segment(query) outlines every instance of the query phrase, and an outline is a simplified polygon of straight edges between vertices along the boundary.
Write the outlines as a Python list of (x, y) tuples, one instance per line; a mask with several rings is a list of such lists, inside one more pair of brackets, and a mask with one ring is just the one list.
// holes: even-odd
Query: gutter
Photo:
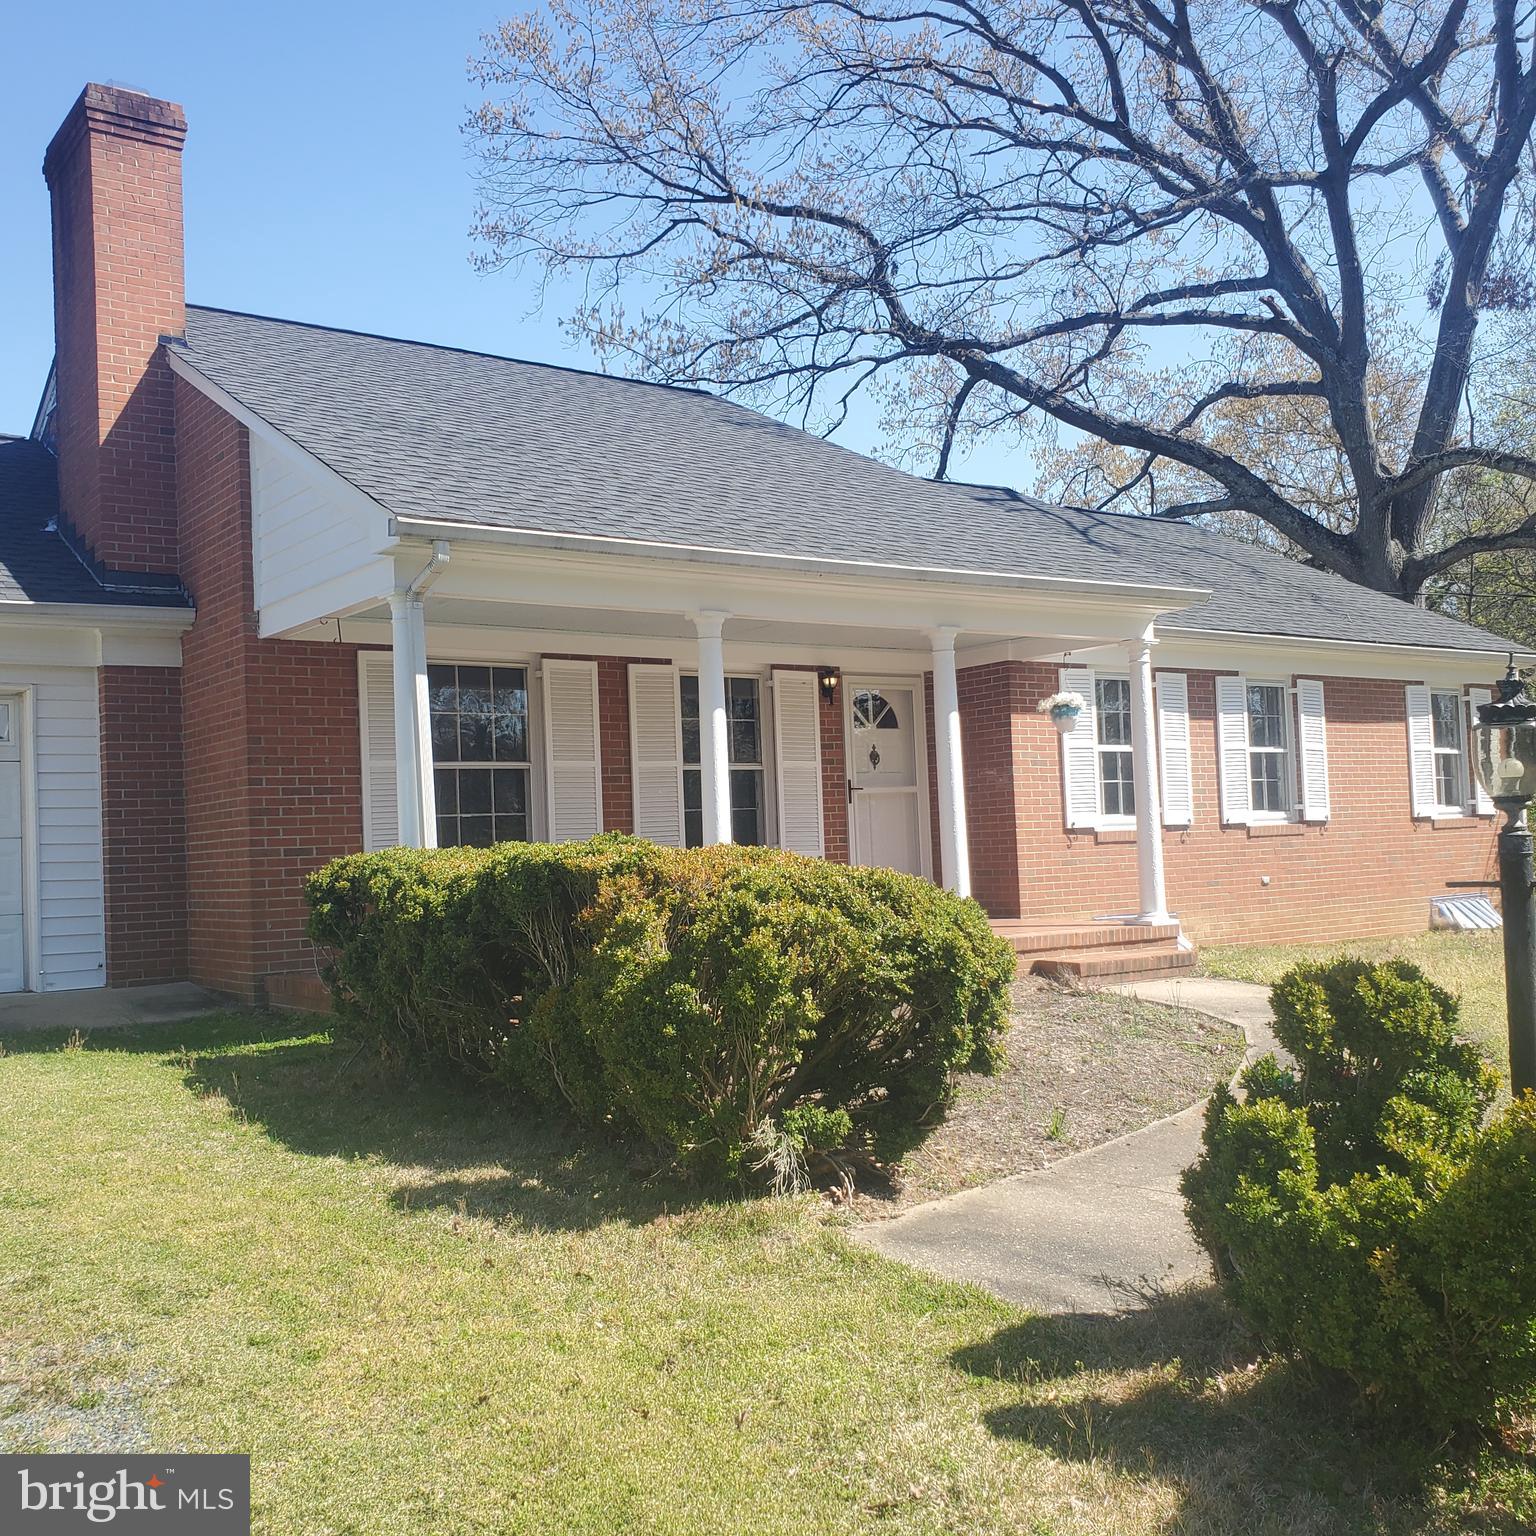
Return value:
[(1536, 651), (1527, 650), (1512, 643), (1486, 647), (1439, 645), (1432, 643), (1351, 640), (1327, 637), (1267, 632), (1206, 629), (1159, 623), (1159, 635), (1194, 642), (1199, 640), (1253, 642), (1271, 645), (1304, 645), (1353, 651), (1386, 651), (1391, 653), (1452, 655), (1495, 658), (1501, 661), (1511, 656), (1527, 665), (1536, 664)]
[(195, 610), (185, 606), (163, 607), (148, 605), (117, 605), (109, 603), (54, 603), (9, 600), (0, 602), (0, 622), (12, 618), (22, 618), (34, 625), (99, 628), (136, 628), (170, 630), (180, 633), (189, 630), (195, 621)]
[(494, 527), (433, 518), (394, 516), (390, 520), (390, 534), (399, 539), (432, 539), (435, 547), (449, 541), (489, 547), (540, 549), (572, 554), (616, 555), (823, 576), (831, 575), (883, 579), (900, 578), (1106, 598), (1116, 597), (1173, 611), (1213, 595), (1210, 588), (1155, 585), (1030, 574), (785, 555), (721, 546), (707, 546), (596, 535), (576, 535), (521, 528)]

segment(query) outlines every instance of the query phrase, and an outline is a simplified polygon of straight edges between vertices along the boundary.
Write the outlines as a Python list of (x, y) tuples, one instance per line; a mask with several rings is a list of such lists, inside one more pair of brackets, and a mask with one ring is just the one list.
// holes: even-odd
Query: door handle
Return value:
[(847, 779), (847, 795), (848, 803), (851, 805), (853, 801), (854, 795), (859, 788), (851, 779)]

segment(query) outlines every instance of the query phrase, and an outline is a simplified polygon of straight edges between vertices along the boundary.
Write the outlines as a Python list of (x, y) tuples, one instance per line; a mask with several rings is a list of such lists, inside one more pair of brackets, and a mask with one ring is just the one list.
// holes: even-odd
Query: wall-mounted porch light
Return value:
[(837, 700), (840, 675), (836, 669), (828, 668), (820, 668), (817, 674), (818, 683), (821, 697), (826, 703), (831, 704)]

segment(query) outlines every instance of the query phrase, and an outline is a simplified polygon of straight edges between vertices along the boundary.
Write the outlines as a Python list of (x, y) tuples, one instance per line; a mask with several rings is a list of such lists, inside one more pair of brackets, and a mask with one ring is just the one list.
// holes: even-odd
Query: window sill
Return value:
[(1120, 844), (1135, 843), (1137, 839), (1137, 830), (1135, 822), (1125, 824), (1115, 824), (1105, 825), (1095, 828), (1095, 842), (1101, 844)]
[(1303, 836), (1307, 830), (1307, 824), (1293, 820), (1252, 821), (1246, 826), (1247, 834), (1250, 839)]

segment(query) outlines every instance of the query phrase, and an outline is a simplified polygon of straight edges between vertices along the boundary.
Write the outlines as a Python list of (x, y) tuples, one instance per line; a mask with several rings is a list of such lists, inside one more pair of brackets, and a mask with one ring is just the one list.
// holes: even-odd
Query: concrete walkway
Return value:
[(0, 1038), (9, 1033), (58, 1028), (77, 1029), (86, 1036), (98, 1029), (191, 1019), (234, 1006), (229, 999), (190, 982), (126, 988), (103, 988), (41, 993), (22, 993), (0, 996)]
[[(1134, 1303), (1149, 1287), (1178, 1284), (1209, 1275), (1207, 1259), (1187, 1230), (1178, 1178), (1199, 1152), (1203, 1105), (1197, 1106), (1040, 1170), (1023, 1173), (916, 1208), (899, 1217), (857, 1228), (853, 1238), (887, 1255), (950, 1279), (974, 1283), (1038, 1312), (1112, 1311)], [(1250, 1058), (1276, 1048), (1269, 1026), (1268, 988), (1201, 977), (1129, 983), (1115, 990), (1226, 1020), (1244, 1028)]]

